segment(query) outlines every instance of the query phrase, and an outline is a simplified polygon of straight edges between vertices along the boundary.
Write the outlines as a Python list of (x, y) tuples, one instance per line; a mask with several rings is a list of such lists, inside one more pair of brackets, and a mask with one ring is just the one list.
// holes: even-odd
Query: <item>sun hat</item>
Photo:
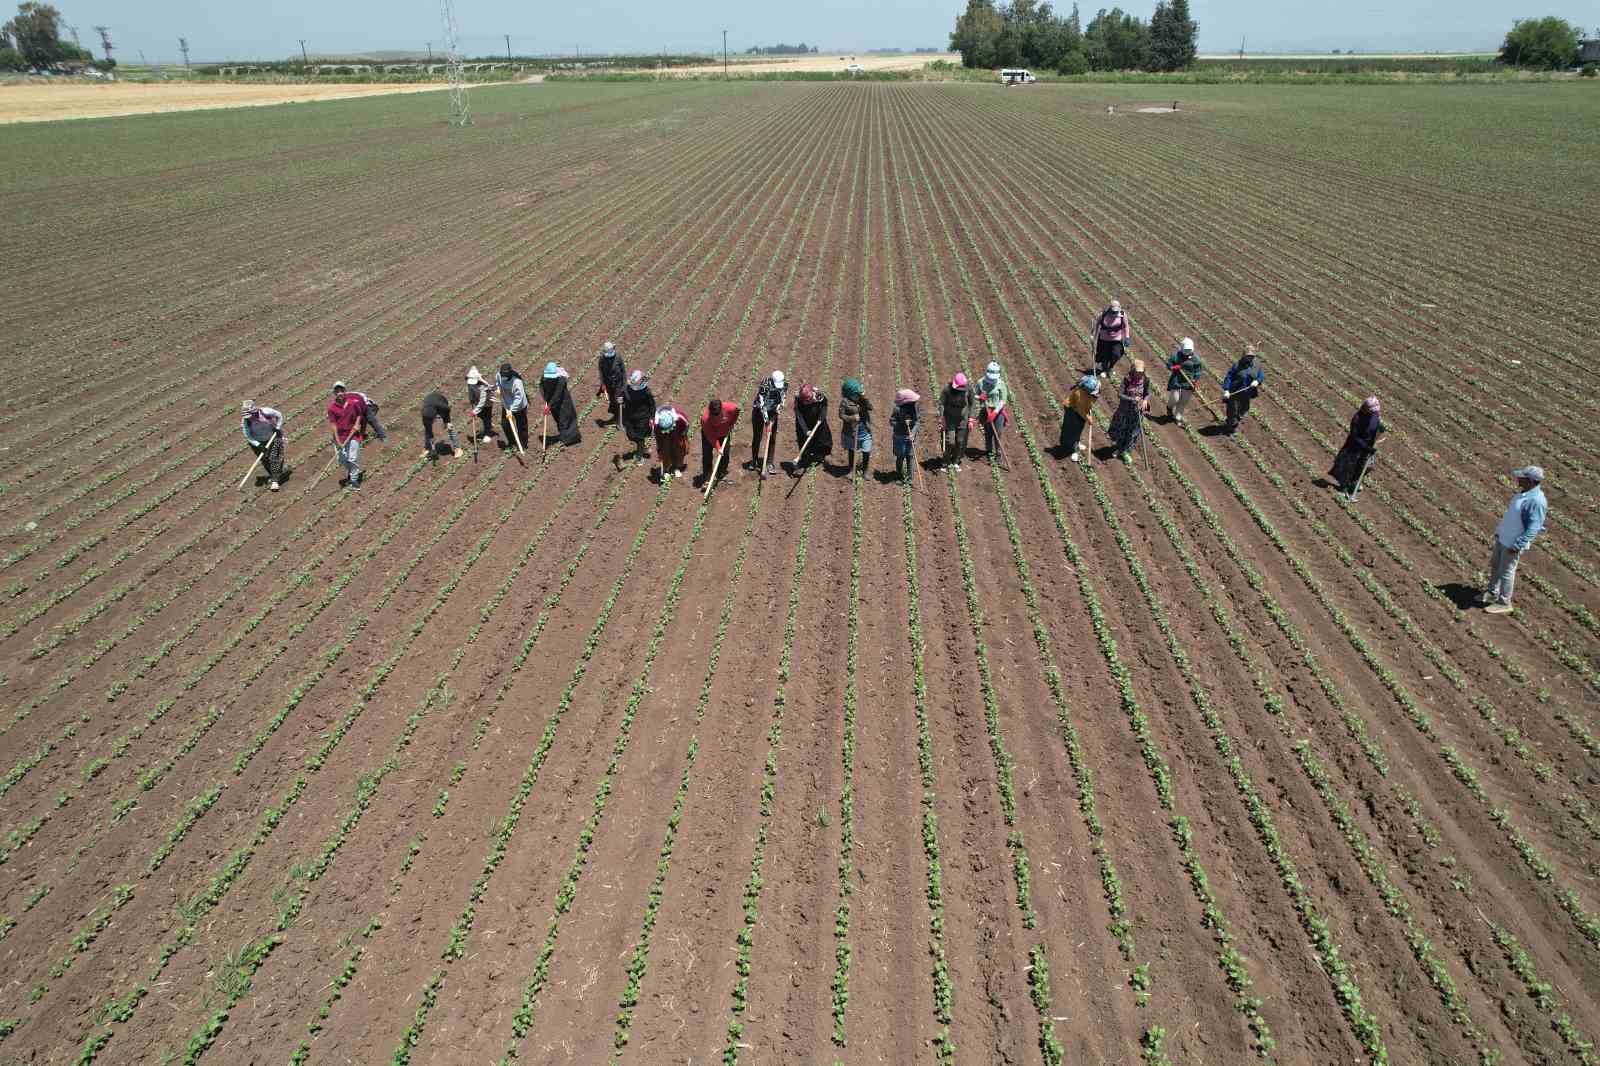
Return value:
[(677, 422), (677, 414), (669, 407), (664, 407), (657, 410), (655, 417), (655, 424), (659, 429), (668, 430), (674, 428)]
[(771, 375), (771, 380), (774, 386), (780, 389), (784, 388), (785, 382), (785, 376), (781, 370), (774, 370)]
[(471, 366), (466, 375), (466, 382), (470, 385), (480, 384), (482, 380), (479, 370), (476, 366)]
[(338, 392), (336, 391), (346, 390), (346, 384), (342, 381), (336, 381), (333, 385), (333, 391)]
[(241, 403), (241, 414), (247, 414), (256, 409), (255, 401), (246, 400)]
[(1542, 482), (1544, 478), (1544, 473), (1541, 467), (1537, 465), (1529, 465), (1512, 471), (1512, 477), (1519, 479), (1526, 479), (1536, 482)]
[(640, 369), (635, 369), (630, 374), (628, 380), (628, 385), (630, 389), (637, 390), (641, 390), (645, 388), (646, 382), (646, 374)]
[(560, 370), (558, 364), (554, 361), (550, 361), (544, 366), (543, 377), (547, 379), (552, 379), (559, 376)]
[(1190, 352), (1194, 351), (1195, 347), (1193, 339), (1188, 337), (1183, 337), (1181, 344), (1181, 349), (1184, 351)]
[(966, 388), (968, 384), (968, 380), (964, 372), (957, 372), (952, 381), (953, 386), (958, 389), (962, 389)]
[(1144, 373), (1146, 368), (1144, 360), (1138, 359), (1134, 359), (1132, 363), (1132, 368), (1135, 373)]
[(908, 388), (901, 388), (895, 392), (895, 404), (915, 403), (920, 400), (920, 395), (916, 392)]

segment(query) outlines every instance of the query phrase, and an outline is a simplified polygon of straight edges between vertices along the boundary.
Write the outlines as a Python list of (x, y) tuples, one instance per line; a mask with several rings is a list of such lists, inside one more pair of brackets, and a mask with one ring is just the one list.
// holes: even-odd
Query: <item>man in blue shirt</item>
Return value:
[(1522, 554), (1529, 548), (1543, 528), (1548, 507), (1541, 485), (1544, 475), (1540, 466), (1532, 465), (1511, 471), (1520, 491), (1510, 502), (1495, 534), (1489, 572), (1488, 589), (1479, 596), (1488, 614), (1510, 614), (1516, 571)]

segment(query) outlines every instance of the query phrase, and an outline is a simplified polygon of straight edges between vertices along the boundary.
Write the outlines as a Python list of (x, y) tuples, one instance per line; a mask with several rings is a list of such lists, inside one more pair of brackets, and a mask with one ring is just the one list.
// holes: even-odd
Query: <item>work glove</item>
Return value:
[(544, 415), (548, 415), (552, 412), (548, 404), (544, 404), (542, 407), (542, 412)]

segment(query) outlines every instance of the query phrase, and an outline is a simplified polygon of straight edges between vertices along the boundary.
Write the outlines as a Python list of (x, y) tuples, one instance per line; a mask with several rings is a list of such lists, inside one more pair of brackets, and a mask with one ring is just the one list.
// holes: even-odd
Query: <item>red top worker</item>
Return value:
[(368, 407), (359, 394), (348, 392), (343, 381), (333, 384), (333, 398), (327, 408), (327, 417), (332, 427), (336, 453), (348, 476), (340, 483), (351, 489), (359, 488), (362, 474), (359, 464), (360, 445), (364, 437), (363, 427)]
[(713, 476), (713, 460), (717, 463), (715, 476), (720, 477), (726, 468), (726, 447), (730, 433), (738, 421), (741, 409), (737, 404), (712, 397), (702, 415), (700, 421), (702, 440), (702, 474), (698, 484), (704, 487)]

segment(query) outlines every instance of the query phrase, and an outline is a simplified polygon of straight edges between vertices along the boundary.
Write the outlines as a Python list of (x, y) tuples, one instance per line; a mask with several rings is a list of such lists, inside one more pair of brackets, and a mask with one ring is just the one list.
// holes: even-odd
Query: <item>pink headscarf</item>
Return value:
[(960, 389), (966, 388), (968, 384), (968, 380), (966, 376), (963, 372), (957, 372), (954, 377), (952, 383), (955, 388)]
[(915, 403), (920, 400), (919, 394), (908, 388), (900, 388), (895, 395), (895, 404)]

